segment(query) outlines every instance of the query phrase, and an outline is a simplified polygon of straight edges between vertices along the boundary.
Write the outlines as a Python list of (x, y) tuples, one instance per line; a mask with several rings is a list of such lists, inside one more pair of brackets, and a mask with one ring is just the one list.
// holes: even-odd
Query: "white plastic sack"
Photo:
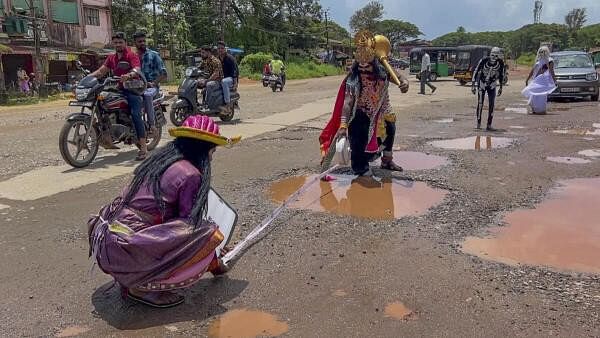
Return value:
[(336, 152), (333, 159), (333, 164), (341, 165), (342, 166), (346, 166), (350, 164), (350, 145), (348, 139), (345, 137), (341, 137), (336, 143)]

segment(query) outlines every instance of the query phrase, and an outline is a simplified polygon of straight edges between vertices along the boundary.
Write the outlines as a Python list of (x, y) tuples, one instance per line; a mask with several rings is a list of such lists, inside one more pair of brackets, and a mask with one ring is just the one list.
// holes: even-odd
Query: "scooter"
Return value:
[(201, 85), (206, 83), (206, 79), (210, 78), (208, 73), (203, 72), (197, 67), (188, 67), (185, 72), (185, 77), (178, 90), (178, 98), (171, 108), (170, 117), (172, 123), (176, 126), (181, 126), (187, 117), (196, 114), (219, 117), (223, 121), (232, 121), (236, 109), (240, 109), (239, 104), (240, 95), (235, 88), (231, 89), (230, 104), (225, 104), (224, 101), (222, 88), (220, 83), (216, 86), (212, 86), (208, 91), (206, 87), (201, 89), (201, 96), (202, 100), (198, 102), (198, 90)]

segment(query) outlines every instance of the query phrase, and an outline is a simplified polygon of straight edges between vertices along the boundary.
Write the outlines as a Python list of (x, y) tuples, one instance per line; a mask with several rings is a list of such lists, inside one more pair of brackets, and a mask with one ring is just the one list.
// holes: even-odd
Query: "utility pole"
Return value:
[(226, 0), (218, 0), (220, 1), (219, 12), (219, 18), (220, 24), (219, 22), (220, 28), (219, 37), (220, 41), (224, 41), (225, 39), (225, 12)]
[(157, 24), (156, 4), (156, 0), (152, 0), (153, 12), (153, 37), (154, 47), (157, 48), (158, 48), (158, 43)]
[(41, 57), (40, 34), (38, 22), (37, 17), (37, 13), (34, 4), (34, 0), (29, 0), (28, 2), (32, 23), (35, 52), (35, 64), (36, 68), (35, 72), (36, 76), (36, 80), (39, 84), (39, 95), (42, 97), (48, 96), (45, 90), (45, 75), (43, 69), (43, 65)]
[(329, 41), (328, 22), (328, 14), (329, 8), (325, 10), (325, 26), (326, 40), (326, 44), (327, 56), (329, 59), (330, 55)]

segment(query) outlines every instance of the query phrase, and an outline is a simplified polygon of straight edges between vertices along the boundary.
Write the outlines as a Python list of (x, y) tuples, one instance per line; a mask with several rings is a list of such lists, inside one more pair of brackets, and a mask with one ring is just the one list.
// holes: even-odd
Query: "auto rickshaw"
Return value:
[(430, 56), (431, 66), (430, 81), (437, 81), (438, 78), (451, 76), (454, 74), (457, 55), (455, 47), (424, 47), (420, 48), (415, 48), (410, 51), (410, 75), (416, 75), (417, 79), (420, 79), (421, 65), (422, 58), (426, 51)]
[(463, 86), (472, 81), (473, 73), (478, 64), (481, 59), (490, 55), (492, 47), (483, 45), (468, 45), (464, 46), (457, 47), (457, 55), (458, 53), (456, 69), (454, 73), (454, 78)]

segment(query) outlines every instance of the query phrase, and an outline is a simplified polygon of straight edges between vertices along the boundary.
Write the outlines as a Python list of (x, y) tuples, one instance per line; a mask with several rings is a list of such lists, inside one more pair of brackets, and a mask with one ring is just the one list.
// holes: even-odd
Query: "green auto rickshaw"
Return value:
[(431, 66), (430, 81), (436, 81), (438, 78), (443, 77), (453, 76), (455, 71), (455, 67), (457, 59), (456, 47), (419, 47), (411, 50), (410, 55), (410, 75), (416, 75), (417, 79), (420, 79), (421, 65), (422, 57), (427, 52), (430, 56)]

